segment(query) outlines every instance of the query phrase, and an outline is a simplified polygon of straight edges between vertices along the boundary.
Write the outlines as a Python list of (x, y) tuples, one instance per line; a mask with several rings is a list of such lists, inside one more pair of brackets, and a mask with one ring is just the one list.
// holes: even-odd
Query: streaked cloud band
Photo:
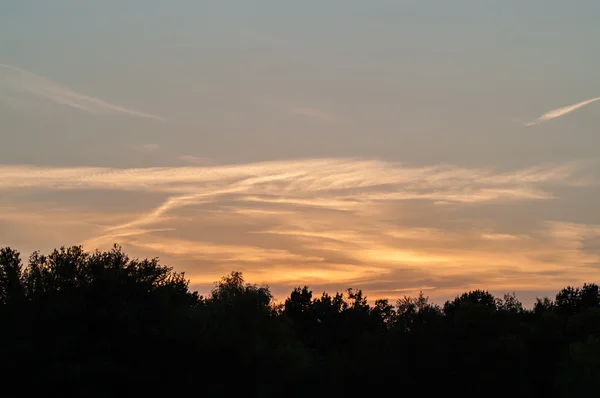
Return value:
[[(135, 255), (160, 257), (170, 264), (187, 271), (194, 284), (208, 284), (232, 269), (243, 270), (251, 280), (274, 284), (276, 289), (302, 282), (332, 290), (354, 284), (365, 289), (371, 298), (396, 295), (415, 286), (429, 286), (432, 298), (482, 285), (491, 289), (534, 289), (540, 285), (559, 287), (567, 281), (587, 280), (597, 272), (594, 264), (600, 264), (600, 253), (589, 252), (583, 243), (600, 237), (600, 227), (543, 220), (533, 225), (519, 224), (518, 232), (503, 228), (500, 218), (478, 219), (454, 215), (463, 209), (494, 207), (553, 199), (556, 187), (583, 187), (586, 183), (587, 163), (550, 164), (509, 171), (441, 165), (412, 167), (399, 163), (375, 160), (326, 158), (230, 165), (118, 169), (108, 168), (56, 168), (0, 165), (0, 221), (8, 231), (25, 231), (28, 241), (38, 234), (58, 239), (57, 244), (80, 242), (88, 249), (105, 248), (118, 241)], [(120, 210), (119, 200), (109, 210), (100, 190), (110, 195), (133, 195), (143, 199), (133, 210)], [(70, 204), (23, 199), (23, 193), (69, 198)], [(75, 206), (73, 196), (81, 199)], [(63, 241), (70, 235), (74, 242)]]
[[(4, 64), (0, 64), (0, 99), (10, 93), (28, 94), (36, 98), (40, 98), (86, 112), (100, 114), (123, 114), (136, 117), (152, 119), (164, 121), (163, 117), (125, 107), (108, 102), (101, 99), (79, 93), (46, 77), (38, 75), (20, 68)], [(10, 98), (8, 95), (9, 101), (14, 102)]]
[(556, 109), (550, 111), (545, 113), (533, 121), (525, 123), (526, 126), (532, 126), (540, 124), (560, 117), (565, 116), (583, 107), (593, 103), (600, 100), (600, 97), (596, 97), (581, 102)]

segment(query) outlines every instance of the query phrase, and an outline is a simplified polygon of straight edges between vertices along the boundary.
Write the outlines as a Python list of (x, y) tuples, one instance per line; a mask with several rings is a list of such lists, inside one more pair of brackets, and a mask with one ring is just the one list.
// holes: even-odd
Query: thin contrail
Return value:
[(552, 110), (542, 115), (533, 121), (531, 122), (526, 122), (524, 126), (531, 126), (546, 122), (551, 120), (557, 118), (564, 116), (580, 108), (592, 103), (600, 100), (600, 97), (596, 97), (579, 103)]
[(92, 113), (119, 113), (139, 117), (165, 121), (162, 117), (113, 104), (97, 98), (78, 93), (67, 87), (61, 85), (46, 77), (38, 75), (20, 68), (4, 64), (0, 64), (0, 90), (4, 87), (10, 89), (31, 94), (64, 105), (84, 111)]

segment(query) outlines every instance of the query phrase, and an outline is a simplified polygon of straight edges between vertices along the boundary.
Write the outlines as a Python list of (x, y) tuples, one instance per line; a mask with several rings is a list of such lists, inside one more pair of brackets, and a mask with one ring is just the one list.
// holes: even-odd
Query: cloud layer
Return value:
[(61, 85), (44, 76), (37, 75), (20, 68), (4, 64), (0, 64), (0, 98), (13, 103), (19, 102), (13, 95), (27, 95), (46, 100), (86, 112), (100, 114), (121, 114), (164, 121), (162, 117), (124, 107), (93, 97), (78, 93), (67, 87)]
[(233, 269), (244, 271), (250, 280), (269, 283), (283, 290), (302, 282), (329, 289), (337, 289), (352, 285), (365, 288), (371, 298), (400, 296), (426, 288), (432, 297), (457, 293), (467, 288), (514, 289), (556, 288), (597, 276), (600, 253), (588, 250), (589, 243), (600, 238), (600, 227), (542, 220), (512, 225), (494, 217), (472, 217), (480, 209), (546, 202), (555, 198), (554, 188), (587, 184), (585, 164), (575, 163), (539, 166), (506, 172), (441, 165), (410, 167), (397, 163), (354, 159), (309, 159), (305, 160), (197, 167), (119, 169), (101, 168), (46, 168), (26, 166), (0, 166), (0, 222), (0, 243), (17, 240), (20, 229), (28, 241), (51, 242), (56, 245), (80, 242), (88, 249), (105, 248), (117, 241), (138, 256), (159, 256), (173, 266), (185, 269), (195, 284), (206, 285)]

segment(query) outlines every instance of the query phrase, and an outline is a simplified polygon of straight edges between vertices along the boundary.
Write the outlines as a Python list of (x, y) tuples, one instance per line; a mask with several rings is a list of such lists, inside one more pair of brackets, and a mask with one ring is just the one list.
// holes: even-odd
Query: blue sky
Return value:
[[(157, 255), (177, 268), (185, 269), (199, 287), (235, 268), (283, 293), (294, 284), (307, 282), (323, 288), (364, 287), (371, 296), (392, 296), (426, 287), (430, 296), (444, 298), (474, 286), (502, 291), (513, 285), (528, 299), (569, 283), (581, 283), (597, 275), (600, 215), (596, 212), (600, 100), (568, 112), (565, 107), (600, 96), (600, 4), (596, 1), (361, 1), (141, 1), (0, 1), (0, 209), (0, 243), (26, 251), (82, 243), (89, 249), (118, 242), (137, 256)], [(539, 124), (526, 126), (548, 112), (563, 108)], [(164, 183), (166, 176), (179, 176), (182, 185)], [(50, 223), (47, 230), (36, 225), (41, 218)], [(140, 226), (128, 226), (132, 220), (146, 219)]]

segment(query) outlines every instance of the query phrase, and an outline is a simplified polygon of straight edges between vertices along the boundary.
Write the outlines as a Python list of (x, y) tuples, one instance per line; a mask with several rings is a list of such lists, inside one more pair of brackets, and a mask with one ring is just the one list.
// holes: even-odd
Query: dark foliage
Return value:
[(381, 299), (369, 306), (361, 290), (348, 289), (345, 293), (315, 295), (308, 287), (296, 287), (283, 305), (275, 305), (269, 289), (246, 283), (241, 273), (234, 272), (219, 281), (207, 298), (190, 291), (185, 276), (154, 260), (129, 259), (117, 245), (112, 251), (87, 253), (80, 247), (62, 248), (46, 256), (34, 252), (25, 266), (18, 252), (8, 248), (0, 249), (0, 391), (3, 396), (60, 395), (89, 397), (187, 395), (214, 397), (246, 396), (267, 397), (322, 396), (360, 394), (367, 396), (438, 396), (570, 397), (580, 394), (598, 396), (600, 389), (600, 296), (597, 284), (563, 288), (554, 299), (538, 299), (532, 310), (526, 310), (513, 294), (498, 300), (486, 291), (470, 291), (439, 307), (422, 294), (415, 298), (406, 297), (393, 304)]

